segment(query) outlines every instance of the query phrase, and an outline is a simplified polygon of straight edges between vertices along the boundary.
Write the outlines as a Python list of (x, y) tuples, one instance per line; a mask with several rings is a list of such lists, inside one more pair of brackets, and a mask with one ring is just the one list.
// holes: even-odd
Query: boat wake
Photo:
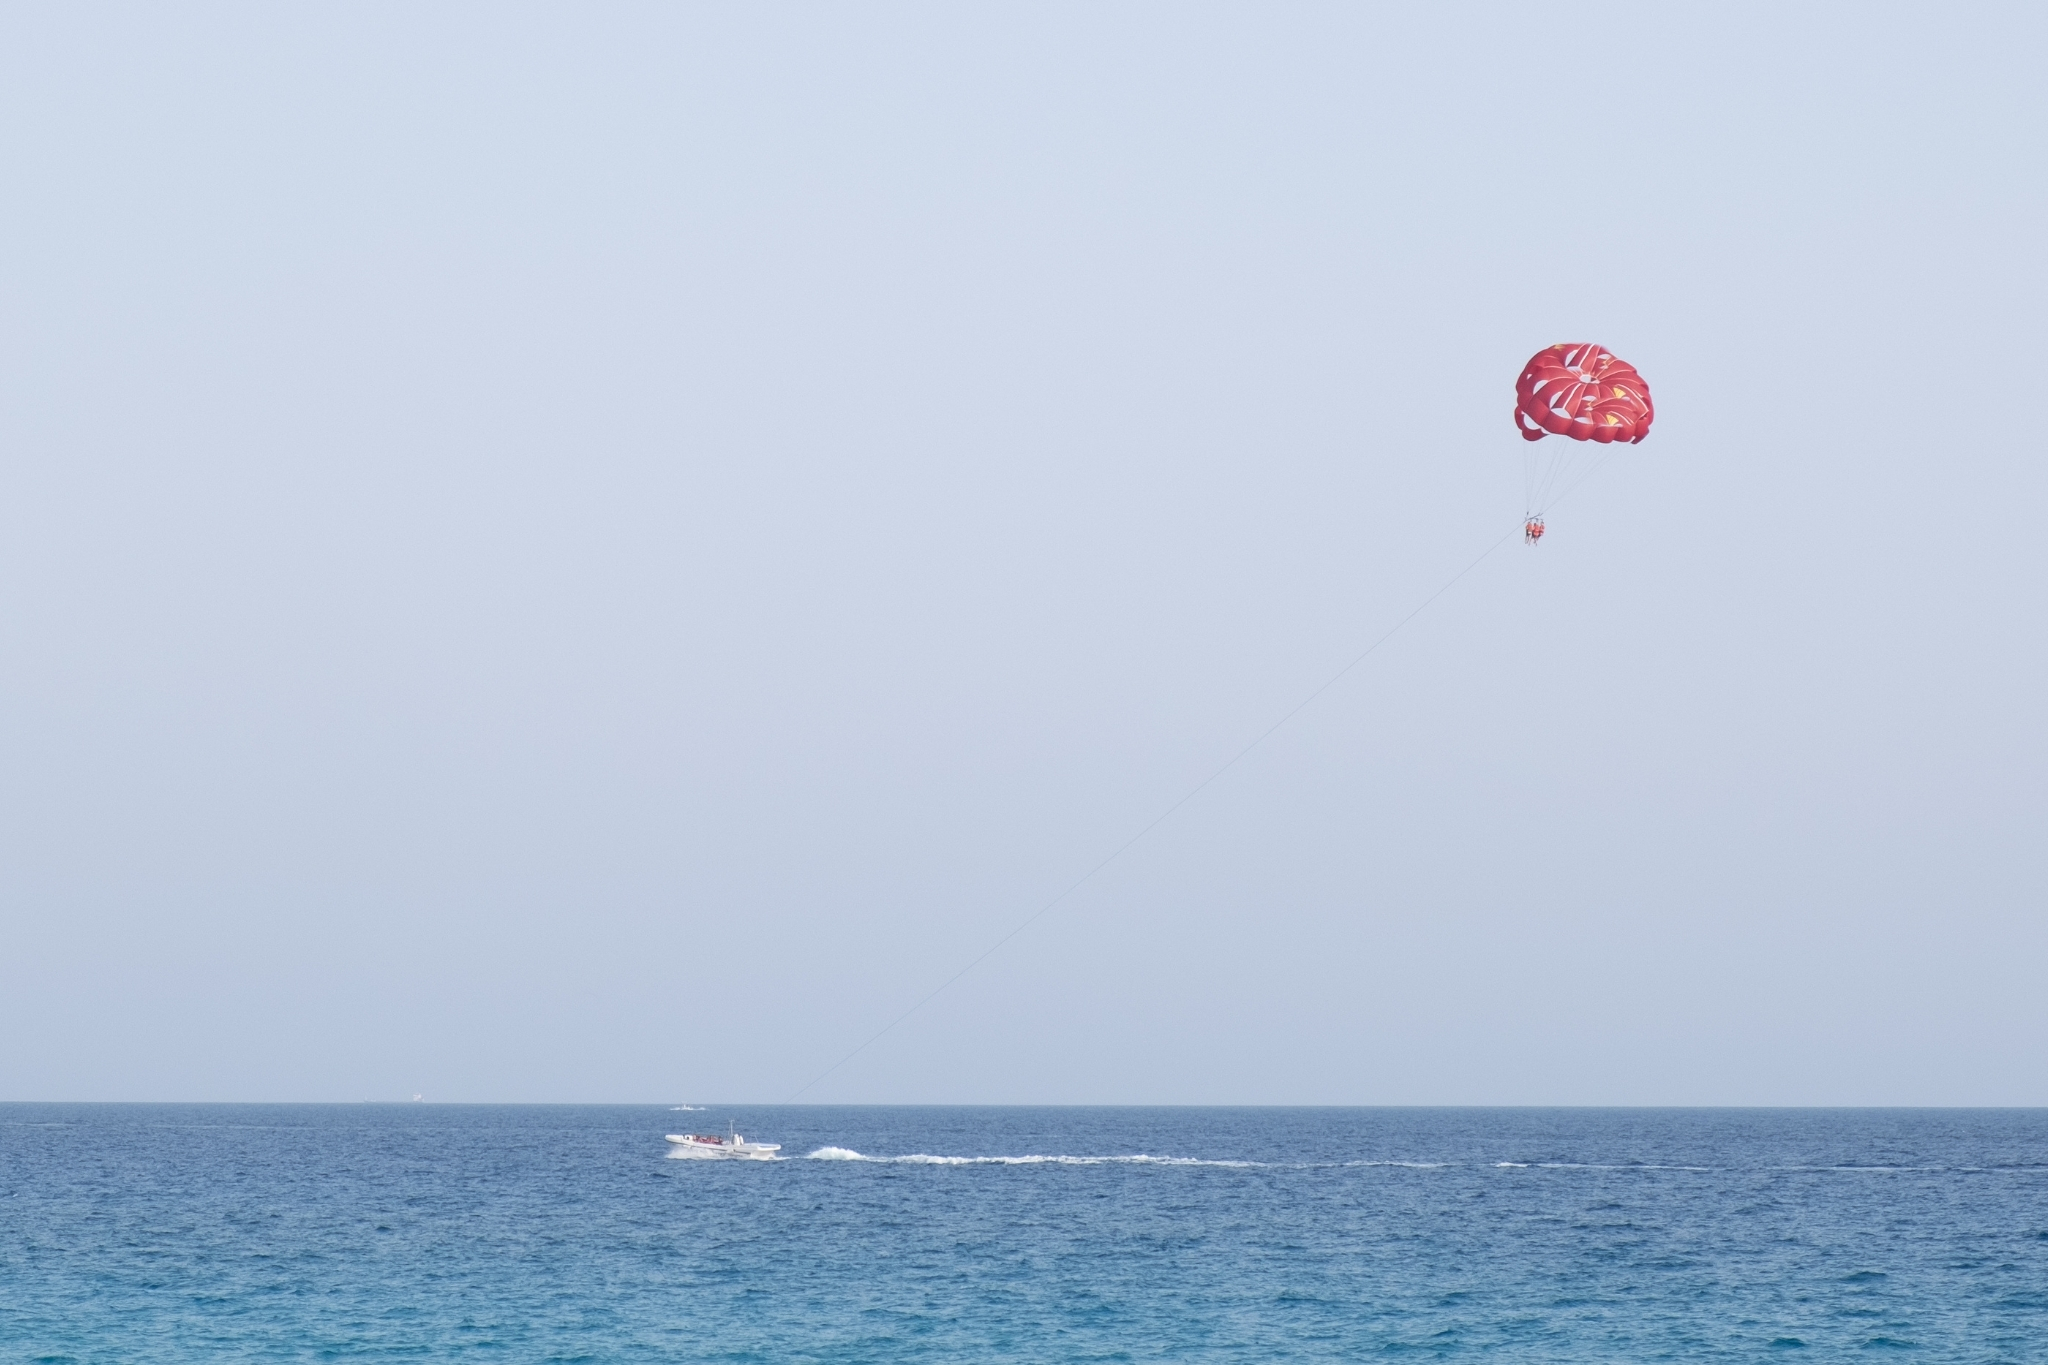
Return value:
[(1007, 1156), (948, 1156), (928, 1154), (911, 1154), (895, 1156), (869, 1156), (849, 1148), (825, 1145), (808, 1153), (806, 1159), (886, 1164), (953, 1166), (993, 1165), (1010, 1166), (1056, 1165), (1092, 1166), (1105, 1165), (1137, 1165), (1239, 1169), (1303, 1170), (1360, 1167), (1393, 1167), (1418, 1170), (1442, 1169), (1447, 1163), (1392, 1160), (1269, 1162), (1263, 1161), (1166, 1156), (1139, 1154), (1094, 1156), (1039, 1154)]
[(889, 1157), (867, 1156), (849, 1148), (826, 1146), (810, 1152), (807, 1159), (886, 1164), (956, 1166), (987, 1165), (1021, 1166), (1032, 1165), (1066, 1165), (1087, 1166), (1116, 1164), (1240, 1168), (1260, 1167), (1268, 1163), (1137, 1154), (1101, 1156), (1053, 1155), (981, 1156), (950, 1156), (926, 1154), (911, 1154)]
[[(1394, 1168), (1419, 1171), (1464, 1168), (1467, 1163), (1393, 1160), (1298, 1161), (1294, 1162), (1212, 1159), (1145, 1154), (1101, 1155), (1046, 1154), (958, 1156), (919, 1153), (874, 1157), (844, 1146), (826, 1145), (806, 1153), (804, 1159), (883, 1165), (930, 1166), (1142, 1166), (1272, 1170), (1323, 1170), (1345, 1168)], [(1539, 1170), (1576, 1171), (1624, 1174), (1682, 1173), (1701, 1174), (1736, 1169), (1693, 1165), (1646, 1163), (1605, 1163), (1496, 1161), (1483, 1164), (1502, 1171)], [(1754, 1169), (1793, 1172), (1901, 1173), (1905, 1172), (2045, 1174), (2048, 1166), (2029, 1164), (1999, 1167), (1885, 1166), (1779, 1166)], [(781, 1160), (767, 1144), (745, 1144), (747, 1151), (686, 1149), (673, 1138), (670, 1156), (739, 1155)]]

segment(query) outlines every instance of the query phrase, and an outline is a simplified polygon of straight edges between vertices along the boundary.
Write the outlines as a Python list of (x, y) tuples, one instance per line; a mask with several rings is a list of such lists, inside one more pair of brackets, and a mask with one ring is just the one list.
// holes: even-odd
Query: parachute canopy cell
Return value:
[(1648, 386), (1635, 369), (1600, 346), (1588, 343), (1560, 343), (1537, 353), (1528, 363), (1517, 382), (1516, 423), (1526, 441), (1540, 441), (1547, 433), (1602, 443), (1643, 441), (1655, 416)]

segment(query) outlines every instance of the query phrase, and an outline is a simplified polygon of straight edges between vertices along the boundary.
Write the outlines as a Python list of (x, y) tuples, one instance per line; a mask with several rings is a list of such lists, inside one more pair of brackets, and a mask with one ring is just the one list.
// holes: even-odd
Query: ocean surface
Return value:
[[(474, 1360), (627, 1362), (1346, 1361), (1381, 1357), (1593, 1362), (1869, 1359), (1873, 1352), (1930, 1361), (2048, 1361), (2048, 1111), (911, 1108), (64, 1105), (0, 1104), (0, 1361)], [(670, 1160), (663, 1134), (726, 1129), (784, 1148), (776, 1162)]]

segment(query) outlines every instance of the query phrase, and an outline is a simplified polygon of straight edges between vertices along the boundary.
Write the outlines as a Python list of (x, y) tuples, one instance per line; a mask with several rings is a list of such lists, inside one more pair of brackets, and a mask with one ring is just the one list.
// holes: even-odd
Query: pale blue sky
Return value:
[(1658, 399), (1655, 432), (1557, 510), (1541, 548), (1505, 547), (1387, 648), (1093, 883), (806, 1099), (1059, 1102), (2048, 1103), (2048, 684), (2043, 12), (2038, 6), (1089, 6), (14, 6), (0, 20), (0, 1066), (0, 1099), (780, 1100), (1141, 827), (1506, 530), (1522, 510), (1512, 380), (1540, 345), (1596, 340), (1638, 365)]

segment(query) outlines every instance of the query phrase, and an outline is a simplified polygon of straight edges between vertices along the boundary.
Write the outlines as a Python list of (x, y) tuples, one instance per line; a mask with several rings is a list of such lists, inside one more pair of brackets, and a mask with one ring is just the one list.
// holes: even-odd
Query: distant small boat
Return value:
[(745, 1159), (770, 1160), (781, 1149), (779, 1144), (749, 1143), (734, 1131), (727, 1135), (675, 1134), (666, 1135), (666, 1141), (672, 1145), (670, 1156), (718, 1159)]

